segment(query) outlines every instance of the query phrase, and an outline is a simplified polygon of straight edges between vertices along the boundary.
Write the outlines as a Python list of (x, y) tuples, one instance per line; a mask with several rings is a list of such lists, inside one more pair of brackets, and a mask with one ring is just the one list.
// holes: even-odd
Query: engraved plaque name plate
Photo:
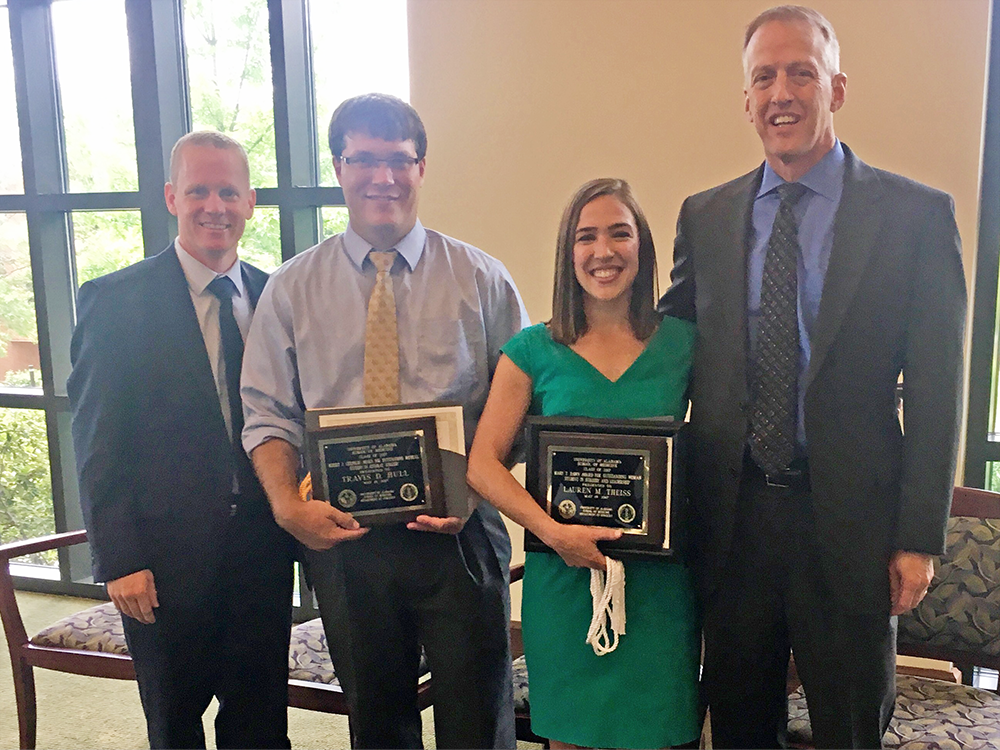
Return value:
[[(676, 553), (674, 517), (683, 503), (673, 501), (682, 497), (679, 434), (683, 423), (668, 419), (608, 420), (530, 417), (526, 428), (528, 448), (526, 475), (526, 488), (552, 518), (561, 523), (590, 525), (621, 529), (623, 533), (619, 540), (599, 543), (602, 551), (617, 556), (668, 556)], [(529, 551), (552, 551), (530, 532), (525, 532), (525, 549)]]
[(362, 526), (409, 522), (419, 515), (444, 516), (444, 487), (435, 418), (431, 415), (412, 418), (311, 429), (307, 431), (307, 461), (313, 480), (314, 498), (328, 501), (340, 510), (351, 513)]

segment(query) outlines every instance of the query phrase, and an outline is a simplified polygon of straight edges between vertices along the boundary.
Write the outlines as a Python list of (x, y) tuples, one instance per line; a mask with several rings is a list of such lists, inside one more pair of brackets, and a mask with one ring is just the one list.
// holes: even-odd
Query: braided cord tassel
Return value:
[[(625, 577), (624, 564), (620, 561), (607, 557), (606, 571), (591, 569), (590, 589), (593, 602), (593, 615), (587, 634), (586, 643), (591, 645), (597, 655), (602, 656), (612, 652), (617, 648), (620, 636), (625, 634), (626, 619), (625, 604)], [(607, 632), (610, 620), (611, 635)]]

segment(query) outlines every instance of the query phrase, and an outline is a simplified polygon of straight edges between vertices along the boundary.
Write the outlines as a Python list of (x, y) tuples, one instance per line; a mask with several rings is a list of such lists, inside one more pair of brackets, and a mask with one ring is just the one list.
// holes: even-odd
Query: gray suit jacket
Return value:
[[(889, 612), (887, 562), (895, 549), (941, 553), (955, 469), (962, 386), (962, 354), (966, 293), (952, 199), (948, 195), (861, 162), (845, 145), (846, 165), (844, 190), (834, 226), (834, 240), (812, 344), (812, 357), (806, 379), (805, 416), (816, 530), (827, 575), (836, 596), (847, 597), (859, 612)], [(762, 178), (763, 164), (758, 170), (685, 200), (678, 221), (672, 285), (659, 304), (663, 312), (696, 321), (698, 332), (691, 383), (693, 448), (690, 482), (697, 565), (704, 594), (710, 596), (722, 575), (734, 533), (737, 498), (748, 426), (746, 273), (753, 200)], [(904, 374), (905, 438), (897, 417), (894, 393), (900, 371)]]

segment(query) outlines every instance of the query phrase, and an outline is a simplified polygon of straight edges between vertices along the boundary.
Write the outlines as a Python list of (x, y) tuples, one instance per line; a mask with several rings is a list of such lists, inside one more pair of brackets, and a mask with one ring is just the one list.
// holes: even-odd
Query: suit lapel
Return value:
[(879, 207), (882, 191), (877, 173), (859, 159), (844, 145), (846, 159), (844, 188), (834, 223), (834, 237), (829, 263), (825, 277), (815, 332), (812, 338), (812, 353), (805, 383), (807, 390), (821, 366), (837, 334), (877, 242), (882, 213)]
[(160, 274), (162, 283), (153, 290), (161, 305), (157, 321), (162, 337), (160, 346), (170, 347), (172, 341), (181, 349), (171, 358), (169, 366), (190, 383), (193, 389), (192, 396), (205, 400), (216, 408), (223, 428), (221, 409), (207, 350), (191, 297), (187, 280), (176, 254), (176, 249), (172, 246), (156, 257), (161, 260)]
[(239, 261), (241, 265), (241, 272), (245, 286), (248, 292), (251, 307), (254, 311), (265, 284), (268, 278), (268, 274), (250, 265), (243, 261)]
[(745, 395), (747, 384), (747, 366), (749, 347), (749, 337), (747, 319), (747, 263), (752, 236), (752, 206), (763, 175), (763, 166), (733, 182), (725, 192), (721, 194), (720, 210), (716, 219), (719, 235), (717, 248), (739, 248), (742, 252), (720, 254), (716, 267), (719, 278), (718, 289), (722, 291), (721, 298), (714, 302), (721, 306), (720, 321), (738, 321), (739, 325), (727, 325), (714, 334), (729, 337), (725, 345), (727, 350), (736, 354), (733, 359), (733, 376)]

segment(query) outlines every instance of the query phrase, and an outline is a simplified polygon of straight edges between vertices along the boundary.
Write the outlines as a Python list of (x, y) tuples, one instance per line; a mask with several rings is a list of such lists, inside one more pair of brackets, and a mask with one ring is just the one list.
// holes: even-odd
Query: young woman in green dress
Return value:
[(604, 570), (607, 562), (595, 543), (620, 536), (620, 531), (608, 528), (557, 523), (547, 515), (503, 466), (527, 414), (621, 419), (668, 416), (683, 420), (694, 332), (692, 324), (655, 313), (656, 257), (648, 223), (625, 181), (604, 178), (585, 184), (566, 207), (559, 230), (552, 320), (524, 329), (504, 347), (469, 458), (469, 483), (480, 494), (558, 553), (527, 553), (521, 612), (534, 733), (549, 739), (552, 747), (656, 748), (698, 743), (701, 714), (698, 696), (700, 628), (691, 576), (682, 563), (665, 560), (626, 560), (625, 565), (627, 630), (614, 651), (599, 657), (585, 641), (592, 615), (589, 568)]

